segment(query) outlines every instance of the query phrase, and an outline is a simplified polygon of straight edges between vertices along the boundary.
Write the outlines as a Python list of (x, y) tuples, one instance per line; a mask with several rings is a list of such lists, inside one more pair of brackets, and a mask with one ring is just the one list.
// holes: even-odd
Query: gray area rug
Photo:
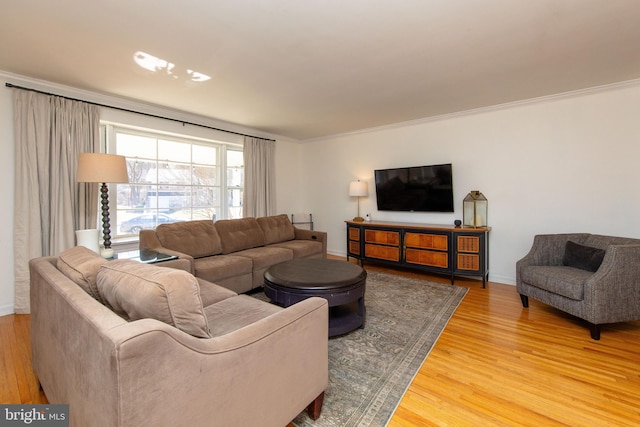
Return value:
[(365, 328), (329, 340), (329, 385), (326, 391), (321, 415), (317, 421), (310, 420), (305, 410), (292, 423), (300, 427), (386, 426), (400, 400), (451, 317), (467, 292), (466, 288), (368, 270), (365, 298), (366, 314)]

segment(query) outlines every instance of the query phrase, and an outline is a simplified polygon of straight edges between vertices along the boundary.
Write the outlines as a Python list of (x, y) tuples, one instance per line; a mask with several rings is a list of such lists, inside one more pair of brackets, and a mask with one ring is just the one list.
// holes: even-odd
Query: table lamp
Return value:
[(100, 253), (105, 258), (113, 258), (113, 252), (111, 248), (110, 222), (109, 215), (108, 190), (107, 183), (128, 183), (128, 175), (126, 162), (126, 158), (120, 155), (100, 153), (79, 153), (76, 182), (94, 183), (100, 183), (102, 214), (103, 244), (103, 248)]
[(358, 222), (362, 222), (365, 220), (360, 215), (360, 210), (359, 203), (360, 197), (364, 197), (368, 196), (368, 190), (367, 183), (359, 180), (357, 181), (350, 182), (349, 189), (349, 196), (353, 197), (357, 197), (358, 208), (357, 215), (352, 221)]

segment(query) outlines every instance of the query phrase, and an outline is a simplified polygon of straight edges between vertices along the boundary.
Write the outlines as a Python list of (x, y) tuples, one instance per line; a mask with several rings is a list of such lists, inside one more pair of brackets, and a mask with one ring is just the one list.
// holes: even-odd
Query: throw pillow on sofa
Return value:
[(100, 302), (104, 302), (99, 293), (96, 282), (96, 277), (101, 266), (108, 261), (95, 252), (83, 246), (77, 246), (59, 253), (56, 265), (58, 270), (78, 285), (90, 295)]
[(151, 318), (164, 322), (198, 338), (207, 338), (211, 337), (200, 294), (199, 285), (194, 276), (182, 270), (143, 264), (130, 260), (116, 260), (103, 265), (97, 275), (97, 283), (98, 289), (104, 300), (112, 309), (116, 313), (133, 321), (146, 318)]
[(602, 263), (605, 255), (605, 250), (597, 248), (582, 245), (568, 240), (565, 247), (565, 251), (563, 259), (563, 265), (572, 267), (593, 272), (597, 271)]

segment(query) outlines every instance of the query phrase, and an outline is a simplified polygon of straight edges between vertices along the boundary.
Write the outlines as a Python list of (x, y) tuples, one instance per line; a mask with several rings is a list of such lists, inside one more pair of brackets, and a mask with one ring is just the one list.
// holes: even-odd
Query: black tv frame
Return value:
[(377, 205), (379, 211), (418, 212), (454, 213), (453, 180), (453, 170), (451, 162), (446, 164), (380, 169), (374, 170)]

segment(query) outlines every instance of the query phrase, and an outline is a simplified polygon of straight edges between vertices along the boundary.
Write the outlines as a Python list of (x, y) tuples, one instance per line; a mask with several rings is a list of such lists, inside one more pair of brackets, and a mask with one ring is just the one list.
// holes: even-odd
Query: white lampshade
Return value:
[(356, 181), (350, 182), (349, 189), (349, 196), (356, 197), (364, 197), (368, 196), (368, 187), (366, 182), (364, 182), (357, 180), (359, 181)]
[(78, 166), (76, 178), (76, 182), (103, 183), (128, 183), (128, 175), (125, 157), (120, 155), (100, 153), (79, 153)]

